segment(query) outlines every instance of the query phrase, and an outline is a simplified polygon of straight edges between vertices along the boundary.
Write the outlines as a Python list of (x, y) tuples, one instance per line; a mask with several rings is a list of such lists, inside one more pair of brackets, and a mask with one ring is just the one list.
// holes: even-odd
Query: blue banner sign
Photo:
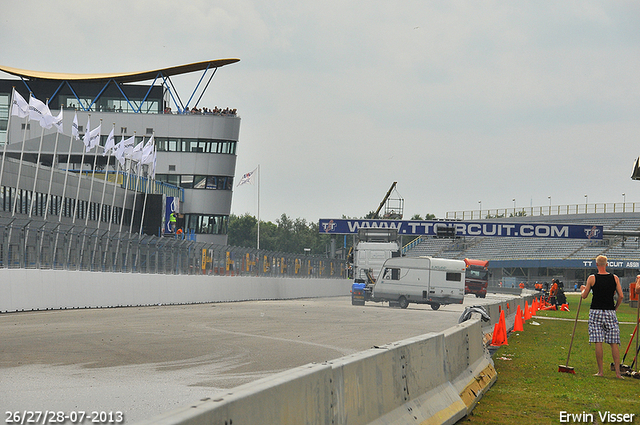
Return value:
[(512, 223), (491, 221), (477, 222), (453, 221), (379, 220), (353, 219), (319, 219), (319, 232), (325, 234), (357, 234), (359, 229), (397, 229), (399, 235), (406, 235), (411, 236), (426, 235), (437, 236), (437, 228), (455, 228), (457, 236), (523, 237), (573, 239), (603, 239), (603, 226), (541, 223)]

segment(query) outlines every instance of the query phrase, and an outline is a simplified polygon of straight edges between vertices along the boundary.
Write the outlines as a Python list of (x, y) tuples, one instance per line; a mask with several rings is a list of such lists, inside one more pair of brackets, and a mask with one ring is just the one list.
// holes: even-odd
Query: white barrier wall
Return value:
[(0, 312), (54, 309), (153, 305), (162, 304), (180, 304), (212, 302), (345, 296), (350, 294), (351, 281), (344, 279), (312, 279), (226, 276), (181, 275), (113, 273), (74, 271), (17, 269), (0, 269)]
[(497, 376), (491, 359), (482, 343), (482, 331), (479, 319), (474, 318), (439, 334), (432, 333), (376, 348), (321, 364), (309, 364), (225, 391), (211, 399), (206, 399), (142, 422), (141, 425), (260, 424), (323, 424), (350, 425), (408, 423), (439, 424), (452, 424), (467, 415), (486, 391), (495, 381)]

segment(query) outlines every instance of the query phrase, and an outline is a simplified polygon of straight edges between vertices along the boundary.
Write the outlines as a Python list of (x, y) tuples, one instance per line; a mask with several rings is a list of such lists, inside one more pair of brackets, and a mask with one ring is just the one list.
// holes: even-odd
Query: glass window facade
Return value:
[(156, 137), (158, 138), (154, 138), (156, 145), (158, 151), (173, 152), (194, 152), (201, 153), (224, 154), (236, 155), (236, 142), (227, 140), (215, 140), (169, 138)]
[(217, 176), (189, 175), (167, 174), (156, 174), (156, 180), (187, 189), (198, 189), (221, 190), (232, 190), (234, 178), (231, 176)]
[(226, 234), (228, 226), (228, 216), (220, 215), (192, 214), (185, 214), (185, 225), (188, 230), (192, 230), (197, 234)]

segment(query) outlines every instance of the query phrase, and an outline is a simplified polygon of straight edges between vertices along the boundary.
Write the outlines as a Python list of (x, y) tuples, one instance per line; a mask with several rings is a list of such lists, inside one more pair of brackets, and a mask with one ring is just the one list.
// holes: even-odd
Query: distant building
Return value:
[[(27, 217), (35, 219), (59, 220), (65, 224), (85, 224), (89, 227), (121, 226), (137, 232), (143, 220), (145, 233), (158, 234), (166, 214), (166, 199), (173, 197), (185, 232), (195, 234), (198, 241), (225, 245), (233, 191), (240, 123), (240, 119), (232, 105), (197, 105), (200, 93), (208, 87), (215, 71), (220, 67), (234, 63), (239, 59), (219, 59), (145, 72), (112, 74), (61, 74), (21, 70), (0, 66), (0, 70), (21, 79), (0, 79), (0, 156), (6, 150), (6, 159), (0, 185), (0, 217)], [(82, 141), (71, 140), (71, 125), (76, 113), (81, 134), (102, 124), (100, 145), (104, 146), (108, 133), (114, 128), (116, 143), (135, 134), (136, 144), (153, 136), (157, 150), (156, 181), (151, 184), (142, 179), (125, 190), (127, 164), (124, 171), (118, 168), (114, 157), (103, 156), (101, 148), (86, 153)], [(28, 101), (31, 96), (48, 103), (54, 117), (62, 108), (64, 133), (57, 136), (55, 128), (44, 130), (36, 122), (10, 115), (12, 86)], [(202, 72), (201, 85), (188, 97), (180, 97), (173, 85), (171, 77), (192, 72)], [(66, 173), (68, 159), (71, 173)], [(85, 128), (90, 118), (91, 129)], [(116, 184), (105, 182), (105, 177)]]

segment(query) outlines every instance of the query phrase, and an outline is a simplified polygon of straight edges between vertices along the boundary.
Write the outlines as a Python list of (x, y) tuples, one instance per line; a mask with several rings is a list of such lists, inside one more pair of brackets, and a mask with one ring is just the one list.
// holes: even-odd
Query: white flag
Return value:
[(85, 129), (85, 133), (82, 139), (83, 142), (86, 148), (87, 153), (90, 150), (89, 145), (90, 122), (90, 116), (88, 116), (88, 118), (87, 125)]
[[(86, 152), (88, 152), (95, 147), (99, 145), (100, 138), (101, 132), (101, 123), (100, 125), (86, 134), (85, 135), (86, 140), (85, 142), (86, 148)], [(87, 136), (88, 133), (88, 138)]]
[(150, 139), (148, 141), (144, 146), (142, 150), (141, 163), (144, 164), (150, 164), (153, 160), (153, 154), (155, 150), (154, 140), (153, 135), (152, 135)]
[(131, 159), (135, 161), (140, 162), (142, 158), (142, 152), (144, 145), (144, 138), (139, 144), (134, 147), (132, 152), (131, 155)]
[(33, 96), (31, 96), (29, 102), (29, 116), (30, 120), (35, 120), (39, 122), (41, 127), (47, 128), (51, 128), (54, 119), (47, 105)]
[(131, 157), (133, 153), (133, 145), (135, 142), (135, 136), (131, 136), (125, 140), (124, 141), (120, 143), (124, 143), (122, 148), (123, 150), (123, 154), (125, 158), (131, 158)]
[(110, 155), (113, 150), (114, 150), (115, 146), (114, 130), (113, 127), (107, 138), (104, 148), (103, 156), (105, 156), (108, 154)]
[(121, 166), (124, 166), (125, 160), (125, 152), (126, 142), (124, 138), (124, 136), (122, 136), (121, 142), (117, 144), (114, 150), (114, 155), (119, 162)]
[(76, 139), (76, 140), (80, 140), (79, 131), (78, 121), (77, 117), (77, 113), (76, 111), (72, 125), (72, 137)]
[(247, 183), (249, 184), (253, 184), (254, 177), (257, 170), (257, 168), (252, 171), (243, 175), (240, 181), (237, 186), (239, 186)]
[(150, 165), (151, 171), (150, 170), (151, 178), (155, 180), (156, 172), (156, 167), (157, 153), (155, 149), (154, 149), (152, 161)]
[(11, 114), (20, 118), (24, 118), (29, 116), (29, 106), (25, 99), (14, 89), (13, 92), (13, 97)]
[(61, 109), (59, 115), (56, 117), (52, 117), (53, 120), (52, 125), (55, 126), (58, 133), (63, 133), (63, 109)]

